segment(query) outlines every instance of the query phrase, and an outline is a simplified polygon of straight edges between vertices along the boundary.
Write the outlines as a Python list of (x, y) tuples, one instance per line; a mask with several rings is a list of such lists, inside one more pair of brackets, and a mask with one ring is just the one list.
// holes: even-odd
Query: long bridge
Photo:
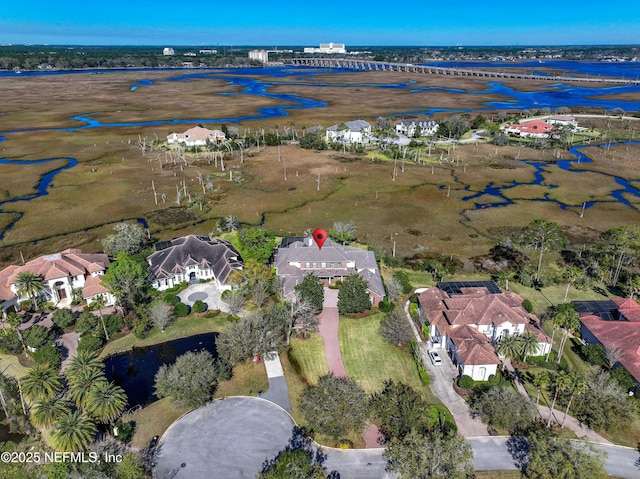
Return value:
[(564, 76), (544, 75), (510, 72), (503, 72), (492, 70), (486, 70), (444, 67), (387, 62), (359, 59), (331, 58), (294, 58), (286, 60), (286, 63), (299, 66), (347, 69), (363, 71), (384, 71), (416, 73), (484, 78), (514, 79), (521, 80), (536, 80), (550, 82), (573, 82), (602, 83), (624, 85), (640, 85), (640, 79), (608, 78), (581, 76)]

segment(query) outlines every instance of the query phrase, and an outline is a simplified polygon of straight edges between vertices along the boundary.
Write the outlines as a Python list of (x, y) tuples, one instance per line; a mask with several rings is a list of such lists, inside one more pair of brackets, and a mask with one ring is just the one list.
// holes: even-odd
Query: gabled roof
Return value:
[(242, 260), (239, 254), (229, 242), (219, 239), (212, 240), (205, 236), (189, 235), (171, 240), (168, 247), (154, 253), (147, 258), (150, 265), (150, 272), (153, 278), (158, 279), (171, 277), (186, 270), (186, 266), (204, 264), (211, 267), (215, 276), (220, 283), (226, 283), (229, 276), (233, 271), (242, 269)]
[[(355, 120), (344, 123), (350, 131), (354, 132), (358, 132), (364, 129), (370, 128), (371, 126), (369, 123), (363, 120)], [(337, 124), (327, 128), (327, 130), (332, 131), (336, 131), (341, 124)]]
[(95, 276), (91, 276), (85, 280), (85, 285), (82, 291), (83, 299), (86, 299), (94, 296), (98, 294), (107, 293), (108, 289), (102, 285), (102, 275), (97, 275)]
[(68, 249), (59, 253), (43, 256), (30, 261), (22, 266), (11, 266), (0, 273), (0, 277), (7, 277), (7, 282), (3, 285), (6, 287), (16, 282), (18, 276), (21, 272), (28, 271), (42, 276), (47, 281), (65, 278), (72, 276), (84, 275), (106, 270), (109, 264), (109, 260), (106, 254), (97, 253), (89, 254), (83, 253), (78, 249)]
[[(274, 263), (277, 273), (283, 280), (283, 287), (285, 296), (293, 292), (295, 285), (301, 282), (306, 274), (313, 273), (322, 277), (346, 276), (357, 273), (367, 282), (370, 292), (378, 296), (383, 297), (385, 293), (375, 257), (373, 252), (333, 243), (331, 239), (327, 239), (321, 249), (317, 247), (311, 238), (297, 239), (293, 241), (287, 241), (283, 240), (274, 257)], [(296, 263), (310, 263), (316, 263), (317, 267), (312, 269), (296, 267)], [(329, 263), (340, 263), (339, 267), (333, 267)], [(321, 267), (321, 263), (325, 263), (325, 267)]]
[(620, 353), (619, 361), (625, 369), (629, 371), (636, 381), (640, 381), (640, 323), (628, 321), (611, 321), (603, 320), (599, 317), (593, 314), (589, 314), (579, 317), (582, 323), (597, 339), (604, 347), (618, 349)]
[(457, 328), (453, 328), (449, 333), (449, 337), (455, 346), (459, 359), (466, 365), (477, 365), (500, 364), (500, 361), (495, 352), (488, 338), (471, 326), (466, 325)]
[(475, 288), (461, 288), (461, 294), (451, 296), (438, 288), (430, 288), (422, 293), (419, 297), (420, 303), (427, 316), (428, 321), (432, 321), (432, 317), (440, 317), (445, 319), (450, 326), (475, 325), (494, 325), (498, 326), (508, 322), (512, 324), (527, 324), (532, 316), (521, 306), (522, 298), (514, 293), (491, 293), (485, 288), (479, 287)]

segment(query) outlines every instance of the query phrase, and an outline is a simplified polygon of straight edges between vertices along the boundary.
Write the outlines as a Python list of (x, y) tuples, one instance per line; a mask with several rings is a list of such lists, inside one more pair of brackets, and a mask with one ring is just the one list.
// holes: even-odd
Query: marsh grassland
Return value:
[[(0, 79), (4, 99), (0, 119), (0, 157), (14, 162), (0, 166), (0, 267), (13, 262), (21, 250), (26, 258), (69, 247), (95, 250), (116, 221), (143, 219), (156, 239), (168, 239), (188, 232), (207, 234), (215, 230), (218, 219), (233, 214), (245, 225), (264, 226), (281, 235), (297, 234), (314, 227), (331, 228), (334, 221), (353, 221), (360, 228), (359, 240), (391, 250), (394, 240), (398, 255), (408, 256), (420, 248), (464, 259), (487, 251), (505, 231), (524, 225), (538, 217), (558, 222), (577, 237), (587, 239), (612, 226), (639, 221), (640, 199), (624, 192), (625, 205), (610, 194), (621, 189), (619, 178), (640, 185), (639, 145), (593, 146), (581, 151), (594, 160), (588, 164), (572, 164), (569, 171), (554, 164), (557, 160), (574, 158), (569, 152), (483, 144), (459, 145), (450, 150), (434, 149), (430, 157), (423, 147), (421, 164), (389, 160), (376, 153), (358, 155), (336, 151), (305, 150), (296, 145), (244, 149), (242, 163), (239, 151), (225, 154), (224, 165), (203, 154), (185, 154), (186, 162), (174, 161), (158, 147), (143, 154), (137, 142), (144, 138), (148, 144), (201, 123), (208, 128), (236, 125), (241, 134), (247, 130), (272, 132), (294, 127), (299, 136), (314, 125), (326, 126), (358, 118), (375, 123), (375, 117), (423, 111), (430, 108), (482, 109), (487, 101), (507, 101), (505, 96), (492, 93), (486, 82), (464, 78), (443, 78), (390, 72), (336, 73), (319, 71), (315, 76), (269, 77), (268, 71), (244, 74), (242, 86), (233, 71), (223, 70), (206, 73), (171, 71), (59, 75)], [(629, 136), (630, 128), (640, 128), (623, 119), (588, 120), (590, 127), (606, 129), (610, 138)], [(29, 201), (11, 201), (34, 194), (42, 176), (65, 165), (65, 158), (75, 158), (79, 165), (56, 174), (45, 195)], [(263, 108), (300, 106), (301, 99), (314, 100), (313, 108), (287, 110), (288, 116), (269, 118)], [(515, 83), (509, 85), (522, 91), (555, 88), (547, 84)], [(37, 165), (19, 164), (22, 160), (56, 159)], [(204, 190), (198, 178), (206, 178), (214, 186)], [(580, 218), (583, 202), (595, 202)], [(485, 189), (489, 186), (500, 189), (499, 195)], [(410, 84), (411, 88), (388, 88), (400, 84)], [(523, 161), (547, 163), (537, 167)], [(246, 85), (261, 86), (245, 91)]]

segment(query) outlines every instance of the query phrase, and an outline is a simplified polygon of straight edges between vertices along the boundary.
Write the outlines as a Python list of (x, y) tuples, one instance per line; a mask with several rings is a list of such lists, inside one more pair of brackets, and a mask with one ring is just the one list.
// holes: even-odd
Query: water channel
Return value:
[[(80, 124), (74, 127), (15, 130), (7, 130), (0, 125), (0, 141), (6, 141), (14, 133), (49, 131), (72, 131), (108, 127), (143, 127), (164, 125), (238, 123), (247, 121), (286, 117), (291, 109), (315, 109), (327, 107), (326, 103), (288, 93), (274, 93), (269, 90), (275, 85), (302, 85), (314, 88), (396, 88), (415, 92), (427, 90), (439, 90), (462, 95), (497, 94), (507, 97), (505, 101), (486, 103), (481, 110), (558, 108), (564, 106), (575, 108), (586, 107), (602, 108), (604, 112), (618, 107), (630, 112), (640, 110), (640, 102), (626, 101), (606, 98), (611, 95), (640, 92), (640, 86), (619, 86), (607, 88), (595, 88), (554, 84), (546, 90), (534, 92), (518, 91), (499, 82), (478, 82), (484, 89), (469, 91), (439, 87), (415, 88), (415, 81), (402, 81), (390, 84), (364, 83), (356, 82), (332, 84), (315, 81), (315, 77), (323, 73), (358, 73), (350, 70), (291, 67), (272, 67), (260, 69), (207, 69), (195, 72), (172, 69), (176, 74), (168, 78), (152, 80), (144, 78), (135, 79), (131, 87), (132, 93), (141, 88), (153, 88), (158, 82), (174, 82), (195, 80), (222, 80), (231, 85), (243, 87), (241, 91), (224, 95), (248, 95), (261, 96), (292, 104), (284, 106), (273, 106), (259, 109), (255, 115), (228, 117), (158, 120), (143, 122), (119, 122), (103, 123), (93, 117), (100, 112), (79, 113), (70, 117)], [(543, 65), (533, 62), (521, 64), (479, 62), (468, 66), (501, 68), (519, 66), (531, 67), (535, 65), (593, 75), (613, 76), (624, 71), (627, 77), (640, 75), (640, 64), (630, 62), (624, 65), (590, 62), (548, 62)], [(37, 193), (0, 202), (0, 214), (5, 213), (2, 208), (5, 204), (32, 200), (47, 194), (55, 177), (60, 173), (77, 165), (77, 159), (64, 157), (68, 164), (42, 176), (36, 189)], [(476, 209), (504, 206), (514, 202), (502, 196), (502, 190), (521, 185), (515, 182), (498, 188), (490, 182), (484, 190), (463, 198), (467, 201), (476, 200), (484, 196), (492, 197), (499, 201), (474, 201)], [(622, 178), (613, 177), (623, 188), (612, 192), (612, 201), (617, 201), (635, 209), (623, 196), (628, 193), (638, 197), (638, 190)], [(82, 71), (39, 71), (21, 72), (20, 77), (55, 75), (104, 74), (106, 70), (86, 70)], [(48, 158), (28, 161), (0, 158), (0, 164), (16, 164), (26, 166), (53, 161), (61, 158)], [(524, 162), (536, 169), (535, 180), (529, 184), (538, 185), (543, 184), (544, 163)], [(22, 218), (21, 214), (12, 212), (13, 218), (0, 232), (0, 240)], [(429, 114), (446, 110), (429, 108), (414, 108), (405, 114)], [(112, 71), (144, 74), (158, 69), (124, 69)], [(571, 150), (584, 163), (590, 160), (580, 152), (581, 147), (576, 147)], [(543, 197), (528, 201), (555, 201), (562, 208), (572, 206)], [(0, 78), (18, 76), (15, 72), (0, 72)], [(287, 78), (286, 83), (272, 78)], [(581, 170), (571, 169), (566, 170), (579, 174)], [(442, 66), (457, 66), (452, 64), (438, 63)], [(559, 162), (561, 168), (569, 163)], [(0, 179), (0, 189), (4, 189)], [(591, 207), (595, 202), (586, 205)]]

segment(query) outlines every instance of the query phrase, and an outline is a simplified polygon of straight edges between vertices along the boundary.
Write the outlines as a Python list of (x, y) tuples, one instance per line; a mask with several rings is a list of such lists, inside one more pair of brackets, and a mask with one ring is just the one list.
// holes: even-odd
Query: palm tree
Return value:
[(553, 320), (557, 320), (562, 329), (563, 335), (558, 350), (558, 354), (557, 363), (559, 364), (561, 360), (565, 344), (568, 336), (578, 329), (580, 326), (579, 314), (571, 304), (563, 304), (556, 307), (556, 316)]
[[(16, 333), (25, 353), (28, 354), (28, 352), (22, 333), (18, 327), (22, 321), (22, 317), (18, 314), (14, 312), (9, 312), (6, 316), (6, 323), (8, 323), (11, 328), (15, 329)], [(5, 329), (5, 334), (8, 334), (9, 328)]]
[(37, 298), (38, 294), (45, 288), (43, 276), (29, 271), (23, 271), (18, 274), (16, 282), (17, 292), (20, 296), (26, 295), (34, 302), (34, 309), (38, 309)]
[(55, 448), (62, 451), (80, 451), (86, 449), (91, 442), (96, 431), (96, 425), (87, 416), (76, 410), (65, 415), (57, 422), (52, 434), (52, 438)]
[(575, 396), (581, 394), (587, 390), (588, 386), (586, 381), (583, 377), (576, 375), (570, 375), (571, 381), (570, 380), (571, 391), (571, 395), (564, 413), (564, 416), (561, 425), (562, 428), (565, 421), (569, 410), (573, 400)]
[(570, 381), (570, 377), (567, 373), (563, 371), (559, 371), (554, 378), (553, 381), (555, 389), (554, 399), (551, 406), (547, 426), (545, 427), (550, 428), (551, 420), (552, 415), (553, 417), (553, 410), (559, 394), (561, 390), (566, 389), (569, 385)]
[(101, 422), (113, 422), (123, 411), (127, 403), (127, 396), (123, 389), (111, 382), (100, 381), (92, 387), (86, 400), (87, 409), (92, 417)]
[(508, 358), (513, 359), (519, 356), (521, 351), (521, 339), (517, 336), (508, 334), (502, 337), (499, 341), (496, 346), (496, 352), (500, 355), (504, 356)]
[(41, 364), (35, 366), (29, 370), (22, 380), (22, 389), (25, 396), (33, 401), (38, 401), (44, 399), (50, 398), (59, 394), (62, 389), (62, 377), (51, 366)]
[(70, 361), (64, 371), (65, 376), (70, 383), (73, 383), (79, 375), (87, 371), (95, 371), (102, 373), (104, 366), (103, 362), (98, 358), (96, 354), (85, 350), (80, 350)]
[(584, 277), (585, 273), (584, 273), (583, 269), (576, 266), (569, 266), (564, 273), (564, 277), (567, 281), (567, 285), (565, 291), (564, 299), (563, 303), (567, 303), (568, 293), (571, 285), (577, 281)]
[(75, 402), (77, 406), (86, 409), (90, 392), (92, 388), (102, 382), (107, 382), (103, 372), (92, 369), (89, 369), (78, 374), (73, 380), (69, 382), (68, 396)]
[(108, 333), (102, 312), (102, 308), (106, 305), (106, 300), (104, 296), (102, 295), (98, 295), (93, 301), (93, 302), (96, 306), (98, 310), (99, 315), (104, 330), (106, 341), (109, 341), (109, 337)]
[(532, 355), (539, 351), (539, 344), (537, 336), (534, 332), (530, 331), (526, 331), (523, 335), (519, 337), (520, 343), (520, 352), (525, 362), (528, 356)]
[(548, 371), (544, 370), (534, 376), (533, 383), (537, 387), (536, 408), (539, 406), (539, 400), (542, 390), (546, 388), (549, 384), (551, 379)]
[(56, 423), (59, 419), (67, 413), (69, 409), (69, 402), (60, 397), (52, 397), (50, 398), (43, 399), (35, 404), (30, 411), (30, 416), (32, 421), (36, 426), (47, 427), (51, 426)]

